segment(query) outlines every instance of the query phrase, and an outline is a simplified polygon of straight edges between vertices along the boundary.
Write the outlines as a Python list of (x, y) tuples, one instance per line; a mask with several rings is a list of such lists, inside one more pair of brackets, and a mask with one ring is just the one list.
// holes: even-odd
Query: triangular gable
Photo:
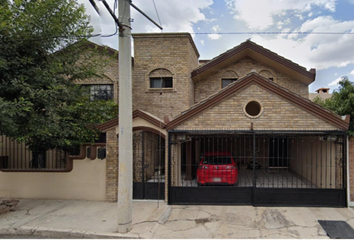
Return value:
[[(157, 127), (161, 129), (164, 129), (166, 126), (166, 124), (160, 119), (147, 112), (143, 111), (138, 109), (138, 110), (133, 111), (133, 119), (137, 118), (141, 118), (152, 124)], [(96, 128), (103, 132), (107, 131), (107, 130), (117, 126), (119, 125), (119, 119), (117, 118), (115, 118), (104, 123), (96, 126)]]
[(249, 40), (248, 40), (214, 58), (210, 61), (200, 66), (192, 71), (191, 75), (193, 80), (201, 79), (208, 75), (209, 70), (217, 68), (221, 68), (227, 66), (230, 62), (234, 62), (239, 60), (247, 56), (253, 59), (269, 66), (281, 72), (287, 72), (287, 76), (288, 75), (304, 83), (308, 84), (312, 83), (315, 79), (316, 73), (315, 68), (308, 71), (303, 67), (259, 45)]
[(338, 129), (344, 130), (348, 129), (349, 124), (340, 117), (329, 110), (324, 108), (319, 105), (314, 103), (309, 100), (297, 95), (265, 78), (255, 73), (251, 73), (245, 77), (214, 94), (207, 99), (193, 106), (183, 113), (167, 124), (167, 129), (173, 129), (201, 113), (220, 103), (229, 97), (233, 96), (235, 93), (252, 85), (256, 85), (279, 97), (287, 102), (328, 123), (332, 126)]
[(76, 42), (68, 45), (61, 49), (55, 52), (55, 54), (67, 53), (68, 52), (69, 54), (70, 50), (71, 49), (75, 48), (76, 49), (83, 49), (81, 50), (90, 49), (95, 49), (100, 52), (108, 54), (114, 57), (118, 57), (119, 53), (118, 50), (108, 47), (110, 46), (100, 45), (85, 39), (83, 39), (81, 40)]

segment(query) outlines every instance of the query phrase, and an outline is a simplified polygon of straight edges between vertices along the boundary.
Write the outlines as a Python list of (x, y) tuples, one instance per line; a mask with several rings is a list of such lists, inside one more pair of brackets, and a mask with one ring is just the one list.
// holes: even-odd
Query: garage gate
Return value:
[[(256, 132), (252, 131), (234, 132), (227, 131), (221, 132), (190, 131), (186, 132), (172, 130), (169, 134), (169, 162), (168, 166), (169, 176), (169, 194), (168, 198), (169, 204), (247, 205), (262, 206), (311, 206), (346, 207), (346, 135), (342, 132), (272, 132), (264, 131)], [(216, 165), (208, 170), (210, 177), (215, 174), (214, 182), (200, 186), (201, 176), (198, 181), (198, 172), (205, 171), (202, 162), (209, 154), (214, 155), (230, 154), (238, 174), (238, 181), (231, 185), (224, 185), (221, 179), (227, 179), (231, 173), (220, 165)], [(215, 170), (215, 166), (223, 169)]]

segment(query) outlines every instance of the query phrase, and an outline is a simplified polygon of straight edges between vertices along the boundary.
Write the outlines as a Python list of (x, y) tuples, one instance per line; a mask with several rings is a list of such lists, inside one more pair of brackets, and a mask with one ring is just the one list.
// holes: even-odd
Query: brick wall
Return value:
[(238, 78), (242, 78), (248, 74), (252, 71), (259, 73), (265, 77), (273, 77), (273, 81), (281, 86), (286, 88), (293, 92), (298, 94), (303, 97), (308, 98), (308, 86), (305, 84), (293, 79), (282, 73), (276, 71), (271, 68), (259, 63), (248, 57), (243, 58), (235, 63), (232, 63), (228, 66), (211, 72), (209, 77), (197, 81), (194, 87), (195, 89), (195, 102), (199, 102), (204, 99), (208, 97), (221, 89), (221, 80), (226, 73), (226, 77), (230, 77), (228, 75), (229, 71), (233, 71)]
[(106, 200), (109, 201), (117, 201), (118, 187), (118, 140), (115, 128), (111, 128), (113, 129), (108, 130), (106, 134), (106, 141), (107, 139), (106, 148)]
[[(88, 79), (77, 81), (74, 82), (77, 84), (113, 84), (114, 86), (114, 100), (117, 104), (118, 102), (118, 96), (119, 90), (118, 85), (119, 77), (118, 60), (118, 56), (113, 56), (109, 53), (101, 52), (95, 52), (92, 57), (96, 56), (95, 62), (96, 60), (97, 62), (98, 66), (98, 74), (101, 76)], [(85, 54), (85, 52), (82, 53)]]
[[(163, 119), (164, 115), (174, 116), (186, 109), (194, 102), (193, 89), (193, 84), (190, 75), (192, 69), (198, 66), (198, 54), (189, 34), (182, 34), (139, 34), (133, 35), (134, 41), (134, 60), (133, 83), (133, 108), (143, 110)], [(173, 89), (150, 89), (149, 75), (153, 70), (166, 69), (172, 74), (173, 80)]]
[[(291, 103), (288, 102), (281, 98), (254, 84), (237, 92), (232, 96), (217, 104), (178, 126), (176, 129), (183, 130), (250, 130), (251, 124), (252, 122), (254, 130), (337, 130), (332, 125), (306, 111), (305, 111)], [(250, 100), (257, 100), (262, 106), (262, 114), (257, 118), (250, 118), (245, 115), (244, 111), (244, 107)]]

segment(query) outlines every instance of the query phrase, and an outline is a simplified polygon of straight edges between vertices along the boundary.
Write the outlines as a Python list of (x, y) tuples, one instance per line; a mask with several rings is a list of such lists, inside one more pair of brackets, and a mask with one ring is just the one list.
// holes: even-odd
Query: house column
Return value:
[(118, 137), (116, 133), (116, 129), (112, 128), (106, 132), (106, 200), (110, 202), (116, 202), (117, 200), (118, 182)]

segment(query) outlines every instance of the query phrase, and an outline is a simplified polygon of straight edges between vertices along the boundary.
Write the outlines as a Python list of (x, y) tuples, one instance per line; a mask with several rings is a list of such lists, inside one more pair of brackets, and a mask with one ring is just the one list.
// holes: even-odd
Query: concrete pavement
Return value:
[(0, 236), (15, 234), (19, 235), (64, 238), (317, 238), (329, 238), (319, 224), (317, 220), (344, 220), (354, 228), (354, 210), (346, 208), (306, 208), (234, 206), (168, 206), (164, 201), (133, 201), (133, 230), (127, 234), (116, 234), (117, 223), (116, 225), (117, 203), (85, 201), (23, 199), (19, 203), (15, 212), (0, 215)]
[(116, 230), (117, 228), (117, 203), (100, 202), (90, 201), (56, 200), (23, 199), (18, 203), (16, 211), (0, 215), (0, 235), (16, 234), (19, 235), (31, 235), (64, 238), (141, 238), (140, 233), (144, 233), (144, 237), (148, 238), (153, 227), (158, 223), (159, 219), (163, 220), (164, 214), (169, 207), (162, 201), (133, 201), (133, 231), (127, 234), (118, 234)]

